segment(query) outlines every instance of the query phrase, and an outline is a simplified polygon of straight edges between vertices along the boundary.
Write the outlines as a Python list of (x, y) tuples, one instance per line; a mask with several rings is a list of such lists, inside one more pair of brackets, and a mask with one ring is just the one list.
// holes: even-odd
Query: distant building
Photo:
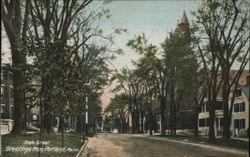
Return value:
[[(248, 135), (249, 123), (249, 90), (250, 86), (249, 81), (249, 71), (245, 69), (242, 74), (240, 79), (238, 83), (238, 88), (236, 92), (235, 100), (233, 104), (232, 116), (230, 129), (231, 131), (231, 135), (235, 137), (247, 137)], [(215, 132), (217, 136), (218, 136), (222, 135), (223, 127), (223, 111), (222, 100), (222, 96), (221, 92), (219, 92), (215, 106), (215, 122), (214, 120)], [(209, 107), (206, 102), (207, 102), (207, 98), (205, 98), (203, 103), (201, 107), (201, 110), (199, 114), (199, 119), (198, 123), (199, 127), (199, 131), (203, 134), (208, 135), (209, 129), (209, 122), (208, 124), (209, 116)], [(231, 74), (234, 75), (235, 71), (231, 71)], [(232, 97), (232, 91), (229, 96)], [(229, 101), (229, 109), (230, 107), (231, 101), (230, 103)]]
[(14, 102), (13, 85), (13, 77), (11, 69), (11, 66), (8, 64), (1, 64), (1, 114), (2, 124), (6, 124), (8, 125), (8, 129), (9, 131), (12, 127), (13, 123), (13, 106)]

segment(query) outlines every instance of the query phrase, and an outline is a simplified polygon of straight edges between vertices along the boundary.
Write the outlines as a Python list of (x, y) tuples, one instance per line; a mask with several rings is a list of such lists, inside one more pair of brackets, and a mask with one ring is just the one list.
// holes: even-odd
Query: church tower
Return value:
[(187, 16), (185, 11), (184, 9), (183, 15), (180, 22), (178, 23), (176, 27), (175, 32), (181, 33), (184, 37), (184, 38), (189, 39), (190, 39), (190, 28)]

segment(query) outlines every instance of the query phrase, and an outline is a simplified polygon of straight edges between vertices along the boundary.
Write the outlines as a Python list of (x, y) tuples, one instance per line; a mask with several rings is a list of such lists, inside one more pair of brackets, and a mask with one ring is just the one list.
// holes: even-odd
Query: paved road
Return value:
[(91, 157), (245, 157), (248, 155), (233, 154), (228, 152), (224, 152), (216, 150), (210, 148), (206, 148), (198, 146), (183, 144), (171, 141), (153, 139), (148, 137), (143, 137), (131, 135), (107, 134), (102, 134), (94, 138), (90, 138), (85, 150), (89, 155)]

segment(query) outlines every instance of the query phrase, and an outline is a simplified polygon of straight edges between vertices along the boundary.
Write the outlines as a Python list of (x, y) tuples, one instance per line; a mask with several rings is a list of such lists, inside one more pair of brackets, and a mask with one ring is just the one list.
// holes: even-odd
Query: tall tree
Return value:
[(121, 93), (123, 94), (115, 95), (115, 97), (111, 99), (111, 101), (109, 105), (105, 110), (105, 112), (111, 113), (114, 117), (115, 116), (117, 120), (118, 118), (118, 129), (119, 133), (125, 133), (127, 130), (127, 121), (128, 111), (129, 97), (125, 93)]
[[(137, 63), (135, 61), (135, 65), (138, 67), (137, 74), (139, 70), (141, 73), (142, 71), (141, 76), (147, 85), (145, 87), (147, 92), (148, 98), (148, 102), (150, 105), (149, 110), (150, 116), (150, 125), (152, 125), (152, 120), (151, 122), (152, 117), (151, 110), (152, 96), (154, 95), (158, 95), (159, 101), (160, 99), (161, 117), (161, 135), (165, 135), (166, 123), (166, 102), (167, 92), (166, 87), (167, 89), (166, 74), (166, 70), (163, 63), (162, 62), (157, 56), (157, 47), (153, 45), (148, 43), (144, 34), (143, 34), (130, 41), (127, 44), (142, 56)], [(149, 86), (151, 81), (156, 86), (152, 86), (154, 87)], [(151, 90), (157, 91), (157, 94), (153, 94), (155, 93), (149, 94), (153, 91)]]
[[(246, 1), (238, 0), (229, 0), (231, 1), (212, 2), (215, 7), (214, 11), (212, 12), (214, 27), (213, 32), (216, 41), (221, 41), (217, 46), (218, 52), (216, 56), (221, 63), (221, 70), (223, 77), (222, 90), (223, 116), (224, 114), (223, 129), (223, 138), (229, 139), (231, 135), (230, 132), (230, 128), (232, 112), (233, 104), (230, 107), (228, 102), (234, 100), (235, 95), (230, 99), (230, 94), (232, 90), (237, 90), (237, 87), (239, 79), (249, 60), (250, 47), (248, 42), (250, 38), (249, 29), (249, 11), (250, 7)], [(234, 76), (231, 71), (233, 65), (238, 61), (239, 66), (236, 74)]]
[[(222, 83), (223, 111), (224, 118), (223, 129), (223, 138), (230, 138), (230, 128), (232, 111), (233, 103), (229, 108), (229, 99), (230, 101), (234, 100), (234, 94), (231, 100), (229, 97), (231, 90), (236, 90), (237, 84), (242, 72), (249, 61), (249, 53), (250, 49), (248, 43), (250, 36), (248, 32), (249, 24), (249, 6), (246, 1), (240, 0), (218, 1), (211, 0), (207, 1), (203, 1), (202, 5), (196, 13), (197, 22), (202, 28), (204, 34), (208, 37), (209, 49), (210, 53), (212, 56), (212, 67), (216, 67), (210, 70), (210, 78), (214, 78), (212, 83), (210, 83), (211, 87), (214, 85), (213, 96), (215, 100), (211, 100), (215, 103), (217, 92), (220, 88), (220, 84)], [(232, 81), (230, 81), (231, 73), (232, 66), (237, 62), (238, 59), (239, 65), (239, 69), (236, 75), (232, 76)], [(218, 73), (219, 66), (214, 66), (220, 64), (221, 72)], [(218, 90), (215, 89), (216, 82), (219, 82), (217, 86)], [(210, 120), (213, 122), (213, 118), (211, 116)], [(223, 75), (219, 77), (215, 75)]]
[[(182, 34), (178, 32), (170, 33), (169, 38), (166, 39), (162, 45), (163, 49), (163, 58), (165, 66), (167, 70), (167, 75), (168, 75), (167, 79), (168, 85), (170, 109), (170, 126), (172, 134), (176, 134), (176, 128), (178, 113), (181, 108), (181, 101), (183, 97), (184, 93), (191, 93), (192, 86), (195, 81), (196, 73), (198, 69), (198, 65), (194, 53), (193, 49), (190, 44), (190, 38), (187, 38)], [(185, 95), (187, 98), (188, 94)]]
[[(68, 42), (73, 39), (71, 38), (87, 23), (84, 19), (82, 23), (78, 23), (78, 29), (74, 29), (75, 25), (80, 18), (81, 14), (84, 14), (84, 10), (93, 0), (89, 0), (77, 1), (76, 0), (70, 1), (64, 1), (55, 0), (51, 1), (30, 1), (31, 22), (32, 26), (29, 32), (29, 41), (30, 50), (35, 52), (30, 52), (30, 56), (34, 56), (38, 64), (38, 69), (40, 69), (42, 89), (42, 93), (44, 101), (44, 109), (45, 113), (44, 120), (44, 127), (45, 131), (49, 133), (53, 132), (52, 126), (53, 118), (52, 113), (53, 109), (51, 101), (51, 95), (50, 93), (53, 89), (53, 87), (56, 82), (56, 75), (61, 71), (57, 68), (61, 66), (61, 62), (55, 62), (58, 60), (63, 60), (61, 61), (69, 60), (74, 53), (77, 53), (77, 47), (70, 47), (75, 46)], [(62, 65), (65, 65), (69, 62), (67, 61)], [(65, 51), (70, 49), (72, 51)]]
[(201, 107), (204, 102), (204, 100), (206, 96), (204, 91), (205, 85), (205, 76), (204, 71), (205, 70), (201, 69), (196, 73), (196, 75), (193, 80), (195, 82), (192, 82), (191, 93), (194, 104), (195, 104), (193, 108), (194, 114), (194, 123), (193, 121), (194, 127), (194, 135), (195, 137), (199, 135), (198, 133), (200, 132), (198, 131), (199, 125), (198, 123), (199, 119), (199, 112), (201, 111)]
[(216, 56), (217, 52), (218, 54), (218, 49), (216, 49), (217, 45), (221, 41), (216, 41), (214, 33), (212, 31), (214, 27), (214, 23), (212, 23), (213, 19), (212, 13), (215, 9), (214, 5), (212, 5), (211, 1), (203, 1), (202, 5), (198, 9), (194, 14), (196, 17), (196, 24), (194, 25), (194, 29), (201, 34), (201, 35), (197, 41), (198, 43), (197, 48), (198, 46), (198, 52), (200, 59), (201, 60), (205, 71), (206, 79), (206, 87), (205, 91), (207, 94), (206, 99), (207, 97), (207, 106), (209, 106), (209, 140), (212, 142), (216, 141), (215, 140), (215, 130), (214, 126), (215, 116), (215, 108), (214, 104), (216, 103), (218, 93), (222, 83), (223, 78), (219, 79), (219, 70), (221, 66), (221, 63)]
[[(11, 46), (11, 52), (13, 68), (13, 76), (14, 98), (14, 124), (13, 128), (11, 132), (14, 134), (19, 134), (24, 130), (26, 125), (24, 112), (25, 108), (25, 99), (24, 101), (25, 93), (25, 88), (24, 90), (25, 82), (25, 73), (26, 59), (26, 55), (23, 48), (27, 39), (28, 15), (29, 17), (29, 5), (30, 1), (26, 0), (25, 2), (18, 0), (12, 0), (8, 1), (4, 0), (1, 0), (1, 18), (7, 35)], [(21, 6), (24, 5), (24, 7)]]
[(131, 115), (132, 127), (132, 133), (134, 133), (138, 131), (139, 126), (138, 119), (138, 114), (137, 110), (138, 106), (137, 105), (138, 87), (138, 80), (134, 74), (133, 71), (126, 68), (123, 68), (120, 73), (116, 71), (111, 80), (113, 81), (113, 80), (117, 79), (119, 83), (116, 87), (116, 88), (112, 90), (113, 92), (124, 91), (129, 97), (129, 106), (128, 110)]
[[(33, 63), (37, 70), (37, 75), (40, 75), (42, 86), (42, 93), (44, 100), (45, 118), (44, 127), (45, 131), (49, 133), (54, 131), (52, 129), (53, 109), (51, 93), (58, 80), (57, 74), (61, 74), (61, 71), (65, 69), (64, 66), (71, 65), (71, 70), (75, 71), (74, 76), (78, 79), (75, 79), (75, 83), (78, 84), (78, 94), (84, 96), (83, 88), (89, 79), (89, 72), (93, 66), (94, 67), (97, 60), (103, 62), (108, 51), (105, 47), (98, 48), (98, 50), (94, 48), (95, 46), (93, 38), (97, 37), (105, 39), (111, 39), (111, 37), (101, 35), (103, 31), (99, 29), (100, 22), (103, 16), (109, 16), (108, 11), (104, 10), (98, 13), (90, 9), (91, 0), (80, 0), (82, 1), (75, 0), (71, 1), (63, 0), (53, 0), (51, 1), (33, 1), (30, 3), (31, 19), (31, 26), (29, 30), (29, 54), (33, 59)], [(112, 53), (108, 58), (113, 58)]]

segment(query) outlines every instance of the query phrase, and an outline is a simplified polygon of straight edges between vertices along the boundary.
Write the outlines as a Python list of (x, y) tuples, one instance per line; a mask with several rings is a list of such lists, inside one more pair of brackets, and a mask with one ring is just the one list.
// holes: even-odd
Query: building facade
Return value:
[[(249, 81), (249, 73), (248, 71), (244, 71), (238, 83), (239, 85), (236, 91), (235, 98), (232, 108), (232, 116), (230, 128), (231, 132), (231, 136), (236, 137), (248, 137), (249, 125), (249, 90), (250, 86)], [(223, 128), (223, 114), (222, 97), (220, 92), (217, 97), (217, 100), (215, 106), (215, 118), (214, 122), (215, 132), (216, 136), (222, 136)], [(209, 107), (207, 104), (207, 98), (205, 98), (203, 104), (202, 102), (201, 110), (199, 114), (199, 119), (198, 123), (199, 127), (199, 130), (201, 134), (208, 135), (209, 129)], [(229, 100), (229, 110), (231, 106), (230, 107), (231, 102)], [(230, 100), (232, 96), (232, 93), (230, 93)]]
[(8, 126), (8, 130), (10, 131), (13, 125), (13, 105), (14, 101), (13, 86), (13, 77), (11, 69), (11, 66), (8, 64), (1, 64), (1, 116), (2, 124), (4, 124)]

